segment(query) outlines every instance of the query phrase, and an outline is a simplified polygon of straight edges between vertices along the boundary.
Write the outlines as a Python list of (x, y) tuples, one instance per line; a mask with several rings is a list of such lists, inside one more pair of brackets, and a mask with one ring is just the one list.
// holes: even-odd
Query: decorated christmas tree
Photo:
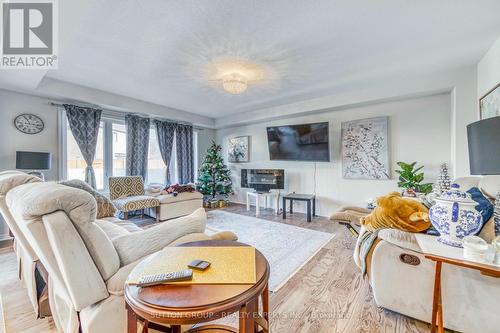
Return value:
[(233, 192), (232, 188), (232, 184), (230, 176), (231, 172), (225, 164), (221, 155), (221, 146), (216, 144), (214, 141), (207, 151), (207, 152), (199, 171), (198, 181), (196, 185), (197, 188), (201, 193), (214, 199), (219, 195), (227, 196)]
[(438, 195), (440, 195), (451, 188), (451, 180), (448, 173), (448, 167), (446, 163), (442, 163), (440, 169), (440, 174), (435, 185), (434, 192)]
[(496, 236), (500, 236), (500, 192), (499, 192), (496, 197), (494, 209), (494, 218), (495, 234)]

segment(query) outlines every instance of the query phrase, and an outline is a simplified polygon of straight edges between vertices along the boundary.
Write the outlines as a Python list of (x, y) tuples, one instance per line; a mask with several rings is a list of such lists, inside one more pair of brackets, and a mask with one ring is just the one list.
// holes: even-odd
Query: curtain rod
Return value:
[[(155, 116), (151, 117), (150, 115), (137, 113), (125, 112), (110, 110), (102, 110), (107, 112), (111, 112), (125, 116), (125, 114), (133, 114), (141, 116), (146, 116), (150, 118), (151, 119), (157, 120), (161, 120), (173, 122), (181, 124), (189, 125), (193, 126), (193, 129), (200, 130), (205, 130), (205, 128), (193, 125), (192, 123), (175, 120), (169, 119), (164, 118)], [(103, 109), (103, 108), (97, 105), (88, 103), (64, 103), (49, 102), (49, 105), (61, 107), (64, 107), (64, 104), (71, 104), (73, 105), (89, 107), (90, 106), (98, 108)]]

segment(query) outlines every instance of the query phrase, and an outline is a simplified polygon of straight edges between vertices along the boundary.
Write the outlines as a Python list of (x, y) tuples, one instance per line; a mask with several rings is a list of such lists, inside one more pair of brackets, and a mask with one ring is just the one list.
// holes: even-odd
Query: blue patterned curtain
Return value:
[(135, 115), (127, 114), (125, 118), (127, 138), (126, 163), (126, 174), (129, 176), (142, 176), (145, 180), (147, 175), (148, 155), (149, 142), (150, 124), (150, 120), (151, 119)]
[(158, 141), (161, 155), (164, 162), (167, 167), (165, 179), (166, 181), (166, 185), (169, 186), (171, 182), (170, 177), (170, 163), (173, 146), (173, 142), (176, 128), (178, 124), (166, 121), (156, 120), (154, 122), (156, 128), (157, 136)]
[(193, 134), (193, 127), (189, 125), (178, 124), (176, 131), (176, 148), (178, 168), (179, 183), (183, 184), (190, 183), (194, 181), (194, 167)]
[(85, 171), (85, 181), (94, 188), (96, 187), (95, 173), (92, 166), (94, 160), (99, 129), (102, 110), (66, 104), (63, 104), (68, 120), (69, 126), (77, 144), (87, 165)]

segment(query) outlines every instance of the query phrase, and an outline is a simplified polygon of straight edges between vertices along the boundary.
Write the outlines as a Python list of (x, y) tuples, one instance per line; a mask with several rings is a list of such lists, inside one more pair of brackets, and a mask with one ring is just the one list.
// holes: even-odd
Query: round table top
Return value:
[[(216, 319), (238, 311), (241, 305), (254, 298), (259, 296), (267, 285), (269, 274), (269, 265), (266, 258), (256, 249), (256, 283), (248, 285), (225, 284), (217, 285), (161, 285), (144, 288), (126, 284), (125, 289), (125, 298), (128, 305), (141, 317), (157, 323), (164, 323), (177, 325), (203, 322)], [(208, 247), (225, 246), (250, 246), (239, 242), (218, 240), (209, 240), (188, 243), (177, 245), (183, 247), (204, 246)], [(150, 261), (153, 256), (138, 264), (134, 270), (139, 270)]]

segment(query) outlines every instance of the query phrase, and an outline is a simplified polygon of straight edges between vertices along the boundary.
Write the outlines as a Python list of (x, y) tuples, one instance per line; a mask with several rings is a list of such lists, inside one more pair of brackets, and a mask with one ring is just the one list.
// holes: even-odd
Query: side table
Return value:
[(471, 269), (479, 271), (484, 275), (500, 278), (500, 266), (489, 264), (470, 261), (463, 258), (463, 249), (445, 245), (437, 241), (438, 236), (432, 236), (424, 234), (415, 234), (417, 242), (426, 258), (435, 262), (435, 275), (433, 297), (431, 325), (431, 333), (437, 332), (444, 333), (443, 309), (441, 293), (442, 288), (441, 273), (443, 263), (460, 267), (467, 269)]
[(283, 197), (283, 219), (286, 219), (286, 200), (290, 200), (290, 214), (293, 214), (293, 201), (306, 201), (307, 203), (307, 222), (311, 222), (312, 221), (311, 212), (311, 205), (312, 207), (312, 216), (316, 216), (316, 204), (315, 195), (306, 194), (302, 194), (290, 193), (284, 196)]
[[(171, 333), (181, 333), (181, 325), (191, 325), (209, 322), (229, 315), (233, 313), (239, 313), (239, 330), (224, 325), (206, 325), (193, 328), (188, 333), (214, 332), (241, 333), (269, 332), (269, 294), (268, 283), (270, 268), (266, 258), (256, 249), (256, 283), (251, 285), (235, 284), (205, 285), (161, 285), (144, 288), (140, 288), (135, 285), (125, 285), (124, 291), (127, 310), (127, 333), (136, 333), (138, 320), (143, 322), (143, 333), (147, 333), (149, 328), (160, 330)], [(231, 241), (216, 241), (210, 240), (182, 244), (177, 246), (184, 247), (194, 246), (207, 247), (249, 246), (242, 243)], [(154, 255), (140, 262), (134, 270), (139, 270), (150, 261)]]
[(276, 214), (278, 214), (279, 210), (279, 192), (258, 192), (254, 191), (256, 192), (248, 192), (246, 193), (246, 197), (247, 211), (250, 211), (250, 207), (251, 205), (250, 201), (251, 197), (255, 197), (256, 216), (260, 216), (260, 199), (263, 198), (265, 199), (265, 207), (267, 210), (268, 206), (268, 198), (270, 197), (271, 199), (275, 198), (276, 202)]

